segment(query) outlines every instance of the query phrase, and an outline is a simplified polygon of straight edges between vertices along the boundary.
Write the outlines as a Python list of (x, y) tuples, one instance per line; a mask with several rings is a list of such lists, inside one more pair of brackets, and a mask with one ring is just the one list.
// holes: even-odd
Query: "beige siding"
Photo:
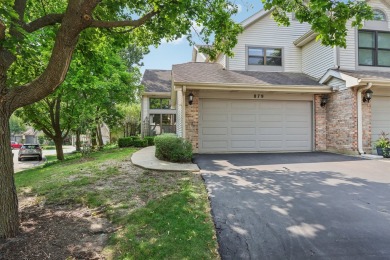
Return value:
[(351, 22), (348, 22), (348, 30), (346, 39), (347, 47), (348, 48), (340, 48), (340, 69), (349, 70), (355, 70), (356, 68), (356, 28), (351, 28)]
[(333, 78), (326, 84), (329, 86), (333, 87), (335, 91), (336, 90), (341, 90), (346, 89), (346, 86), (345, 81), (337, 78)]
[[(357, 54), (357, 49), (358, 45), (357, 40), (358, 40), (357, 35), (357, 29), (351, 27), (351, 22), (348, 22), (347, 42), (347, 48), (340, 48), (340, 68), (346, 70), (363, 70), (367, 69), (372, 70), (372, 69), (377, 70), (386, 71), (390, 70), (388, 68), (384, 68), (376, 67), (375, 68), (369, 67), (358, 67)], [(390, 25), (390, 8), (385, 5), (379, 0), (372, 0), (368, 2), (370, 6), (376, 9), (380, 9), (386, 13), (389, 24), (389, 28), (385, 29), (389, 31)], [(384, 30), (381, 28), (376, 28), (379, 30)]]
[(301, 72), (301, 49), (293, 44), (293, 41), (305, 33), (310, 29), (309, 25), (300, 23), (295, 21), (291, 21), (291, 25), (289, 27), (279, 26), (277, 24), (269, 14), (258, 21), (246, 28), (242, 34), (238, 36), (238, 43), (233, 50), (234, 54), (234, 58), (229, 58), (228, 68), (231, 70), (246, 70), (246, 46), (252, 46), (275, 47), (283, 49), (283, 63), (284, 71), (289, 72)]
[(316, 78), (317, 80), (322, 77), (329, 68), (333, 68), (335, 63), (335, 53), (334, 55), (335, 50), (333, 48), (324, 46), (319, 42), (314, 40), (302, 47), (302, 72), (307, 74), (312, 77)]

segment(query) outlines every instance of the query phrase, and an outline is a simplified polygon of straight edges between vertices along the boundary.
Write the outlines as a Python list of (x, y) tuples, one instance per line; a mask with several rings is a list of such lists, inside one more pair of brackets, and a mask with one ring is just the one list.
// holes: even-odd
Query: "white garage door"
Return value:
[(372, 111), (372, 119), (371, 123), (372, 135), (372, 139), (373, 143), (377, 138), (378, 140), (379, 134), (383, 131), (387, 132), (385, 133), (390, 133), (390, 97), (386, 97), (374, 96), (371, 101)]
[(246, 100), (226, 100), (202, 99), (200, 103), (199, 132), (199, 151), (204, 153), (213, 152), (246, 152), (269, 151), (312, 151), (312, 115), (311, 111), (312, 103), (308, 101), (268, 101)]

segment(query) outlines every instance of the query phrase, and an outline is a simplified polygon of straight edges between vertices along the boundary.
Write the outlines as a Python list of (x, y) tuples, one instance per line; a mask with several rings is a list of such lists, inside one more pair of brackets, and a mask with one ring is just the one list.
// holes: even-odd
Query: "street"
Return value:
[[(31, 159), (25, 159), (22, 161), (18, 161), (18, 155), (19, 149), (16, 149), (12, 150), (12, 154), (13, 152), (14, 172), (18, 172), (31, 168), (41, 165), (41, 164), (45, 163), (47, 154), (48, 155), (54, 155), (56, 154), (56, 150), (44, 150), (42, 151), (43, 155), (43, 160), (41, 161), (36, 160), (35, 158)], [(63, 149), (64, 149), (64, 153), (69, 153), (75, 150), (76, 149), (72, 146), (64, 146)]]

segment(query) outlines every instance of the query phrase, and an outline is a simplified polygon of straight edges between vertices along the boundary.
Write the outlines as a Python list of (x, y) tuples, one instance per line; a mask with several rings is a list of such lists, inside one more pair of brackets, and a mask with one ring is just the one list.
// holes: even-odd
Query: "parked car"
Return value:
[(20, 149), (21, 148), (23, 144), (13, 141), (11, 141), (11, 149)]
[(39, 144), (23, 144), (19, 151), (18, 157), (18, 161), (20, 161), (25, 158), (37, 158), (40, 162), (42, 159), (42, 150)]

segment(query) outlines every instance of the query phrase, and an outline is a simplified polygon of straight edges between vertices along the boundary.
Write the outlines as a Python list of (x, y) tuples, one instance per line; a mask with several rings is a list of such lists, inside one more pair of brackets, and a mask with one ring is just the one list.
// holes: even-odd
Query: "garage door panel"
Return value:
[(205, 135), (227, 135), (228, 133), (228, 128), (224, 127), (203, 127), (202, 130), (202, 134)]
[(231, 142), (231, 146), (233, 149), (236, 148), (242, 149), (249, 148), (256, 148), (256, 141), (254, 140), (232, 140)]
[(259, 115), (258, 117), (258, 121), (261, 122), (281, 122), (283, 120), (283, 116), (279, 114), (271, 114), (269, 115)]
[(232, 127), (231, 130), (231, 134), (234, 135), (256, 135), (256, 128), (254, 127)]
[[(200, 115), (211, 115), (208, 117), (200, 116), (201, 120), (199, 126), (200, 152), (230, 152), (261, 151), (310, 151), (312, 148), (311, 141), (312, 131), (311, 102), (305, 101), (282, 101), (246, 100), (236, 100), (224, 101), (208, 99), (201, 100)], [(221, 102), (223, 103), (230, 102), (225, 111), (215, 111), (204, 104)], [(210, 128), (205, 131), (201, 130), (204, 128)], [(204, 118), (210, 121), (203, 121)]]
[(208, 109), (212, 110), (219, 109), (225, 109), (225, 110), (229, 107), (230, 103), (227, 101), (222, 101), (218, 102), (204, 102), (202, 105), (203, 109)]
[(256, 121), (256, 115), (241, 114), (243, 115), (232, 114), (231, 117), (231, 122), (252, 122)]
[(211, 140), (207, 140), (209, 141), (203, 141), (202, 144), (203, 148), (207, 149), (212, 148), (214, 150), (216, 148), (222, 148), (227, 150), (228, 148), (228, 141), (224, 140), (219, 140), (221, 141), (215, 140), (217, 141)]
[(205, 122), (227, 122), (228, 118), (229, 117), (225, 114), (206, 114), (202, 116), (202, 120)]
[(372, 133), (371, 138), (372, 142), (374, 142), (378, 139), (381, 132), (383, 131), (387, 133), (390, 133), (390, 97), (386, 96), (374, 96), (372, 99), (371, 104), (372, 116), (371, 125)]
[(278, 128), (272, 127), (268, 127), (270, 128), (258, 128), (258, 131), (259, 135), (264, 135), (262, 136), (271, 135), (282, 135), (283, 133), (283, 129), (282, 127)]
[(252, 110), (256, 111), (257, 110), (257, 106), (255, 102), (244, 102), (246, 103), (240, 102), (234, 102), (234, 100), (231, 104), (231, 108), (237, 110), (244, 110), (249, 111), (247, 110)]

